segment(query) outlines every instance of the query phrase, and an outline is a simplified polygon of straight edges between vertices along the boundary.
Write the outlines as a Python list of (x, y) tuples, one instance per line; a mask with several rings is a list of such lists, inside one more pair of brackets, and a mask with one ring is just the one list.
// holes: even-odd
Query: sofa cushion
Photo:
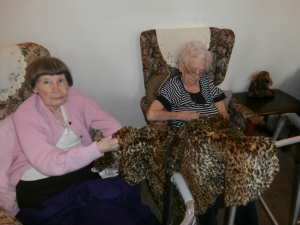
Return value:
[(155, 100), (158, 95), (158, 93), (161, 87), (168, 81), (170, 77), (169, 74), (162, 74), (160, 75), (156, 75), (152, 76), (148, 82), (148, 85), (146, 91), (147, 104), (150, 106), (153, 101)]

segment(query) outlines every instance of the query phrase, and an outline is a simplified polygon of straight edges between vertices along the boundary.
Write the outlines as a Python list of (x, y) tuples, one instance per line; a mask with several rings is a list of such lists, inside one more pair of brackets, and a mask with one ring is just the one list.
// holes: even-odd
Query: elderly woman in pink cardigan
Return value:
[[(102, 180), (98, 173), (92, 172), (93, 160), (103, 156), (105, 152), (118, 150), (118, 139), (112, 139), (111, 135), (122, 127), (114, 117), (103, 110), (92, 100), (84, 96), (72, 88), (73, 80), (70, 72), (66, 65), (59, 59), (51, 57), (45, 57), (36, 60), (27, 67), (25, 81), (28, 87), (34, 94), (21, 104), (13, 116), (17, 137), (13, 153), (13, 162), (8, 171), (11, 186), (16, 186), (17, 200), (18, 205), (21, 210), (16, 216), (24, 223), (61, 224), (108, 224), (126, 224), (127, 218), (130, 224), (136, 224), (130, 219), (125, 217), (130, 211), (139, 217), (135, 208), (125, 204), (130, 198), (124, 196), (123, 203), (118, 195), (126, 195), (132, 192), (138, 192), (124, 183), (119, 177)], [(72, 221), (65, 221), (66, 216), (59, 218), (53, 211), (59, 210), (61, 216), (67, 208), (67, 213), (70, 218), (70, 206), (74, 207), (74, 201), (81, 206), (85, 205), (86, 210), (78, 209), (71, 210), (73, 216)], [(105, 138), (97, 142), (93, 142), (88, 132), (90, 128), (101, 130)], [(153, 216), (146, 207), (148, 224), (153, 224)], [(104, 190), (109, 190), (110, 197), (103, 197)], [(118, 214), (122, 214), (122, 221), (115, 221)], [(122, 184), (128, 192), (117, 190)], [(114, 200), (117, 191), (119, 204)], [(140, 220), (146, 220), (144, 215), (140, 215)], [(136, 204), (143, 208), (138, 199)], [(109, 204), (102, 203), (109, 200)], [(34, 213), (30, 210), (39, 210)], [(83, 187), (85, 191), (80, 191)]]

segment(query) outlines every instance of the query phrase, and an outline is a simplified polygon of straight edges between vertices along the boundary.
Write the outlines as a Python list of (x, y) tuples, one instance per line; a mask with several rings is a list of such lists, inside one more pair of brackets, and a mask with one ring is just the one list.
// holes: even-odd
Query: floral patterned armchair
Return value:
[[(140, 44), (143, 70), (144, 86), (147, 94), (141, 98), (140, 104), (145, 117), (151, 103), (157, 95), (159, 89), (168, 78), (180, 74), (176, 64), (177, 58), (181, 50), (185, 45), (186, 43), (197, 40), (202, 41), (213, 54), (213, 64), (211, 70), (207, 71), (207, 75), (214, 81), (215, 85), (221, 84), (225, 77), (235, 40), (235, 36), (233, 31), (229, 29), (221, 29), (213, 27), (208, 27), (204, 28), (193, 28), (171, 29), (160, 29), (143, 31), (140, 36)], [(254, 112), (242, 105), (235, 99), (231, 98), (232, 92), (228, 91), (231, 95), (227, 95), (227, 106), (231, 121), (246, 135), (252, 133), (256, 125), (264, 122), (254, 113)]]

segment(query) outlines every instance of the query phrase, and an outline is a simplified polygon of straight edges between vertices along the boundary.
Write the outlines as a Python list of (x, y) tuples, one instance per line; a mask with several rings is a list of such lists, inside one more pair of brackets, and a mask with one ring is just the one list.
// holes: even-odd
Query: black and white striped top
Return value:
[[(218, 108), (216, 107), (215, 103), (220, 101), (226, 98), (226, 97), (222, 90), (215, 86), (212, 80), (208, 77), (201, 77), (199, 81), (200, 87), (200, 92), (195, 94), (187, 92), (182, 83), (180, 76), (172, 77), (168, 82), (166, 82), (160, 90), (158, 96), (156, 100), (160, 101), (166, 110), (173, 112), (190, 111), (195, 111), (199, 112), (201, 116), (206, 115), (218, 114), (219, 112)], [(184, 125), (188, 122), (179, 120), (171, 120), (171, 125), (175, 127), (179, 127)]]

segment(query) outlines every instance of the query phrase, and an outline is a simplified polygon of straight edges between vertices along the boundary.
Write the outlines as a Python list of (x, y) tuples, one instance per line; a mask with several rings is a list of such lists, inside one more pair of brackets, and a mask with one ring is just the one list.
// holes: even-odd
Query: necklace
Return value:
[(63, 125), (58, 119), (57, 121), (61, 126), (66, 127), (66, 126), (65, 122)]

